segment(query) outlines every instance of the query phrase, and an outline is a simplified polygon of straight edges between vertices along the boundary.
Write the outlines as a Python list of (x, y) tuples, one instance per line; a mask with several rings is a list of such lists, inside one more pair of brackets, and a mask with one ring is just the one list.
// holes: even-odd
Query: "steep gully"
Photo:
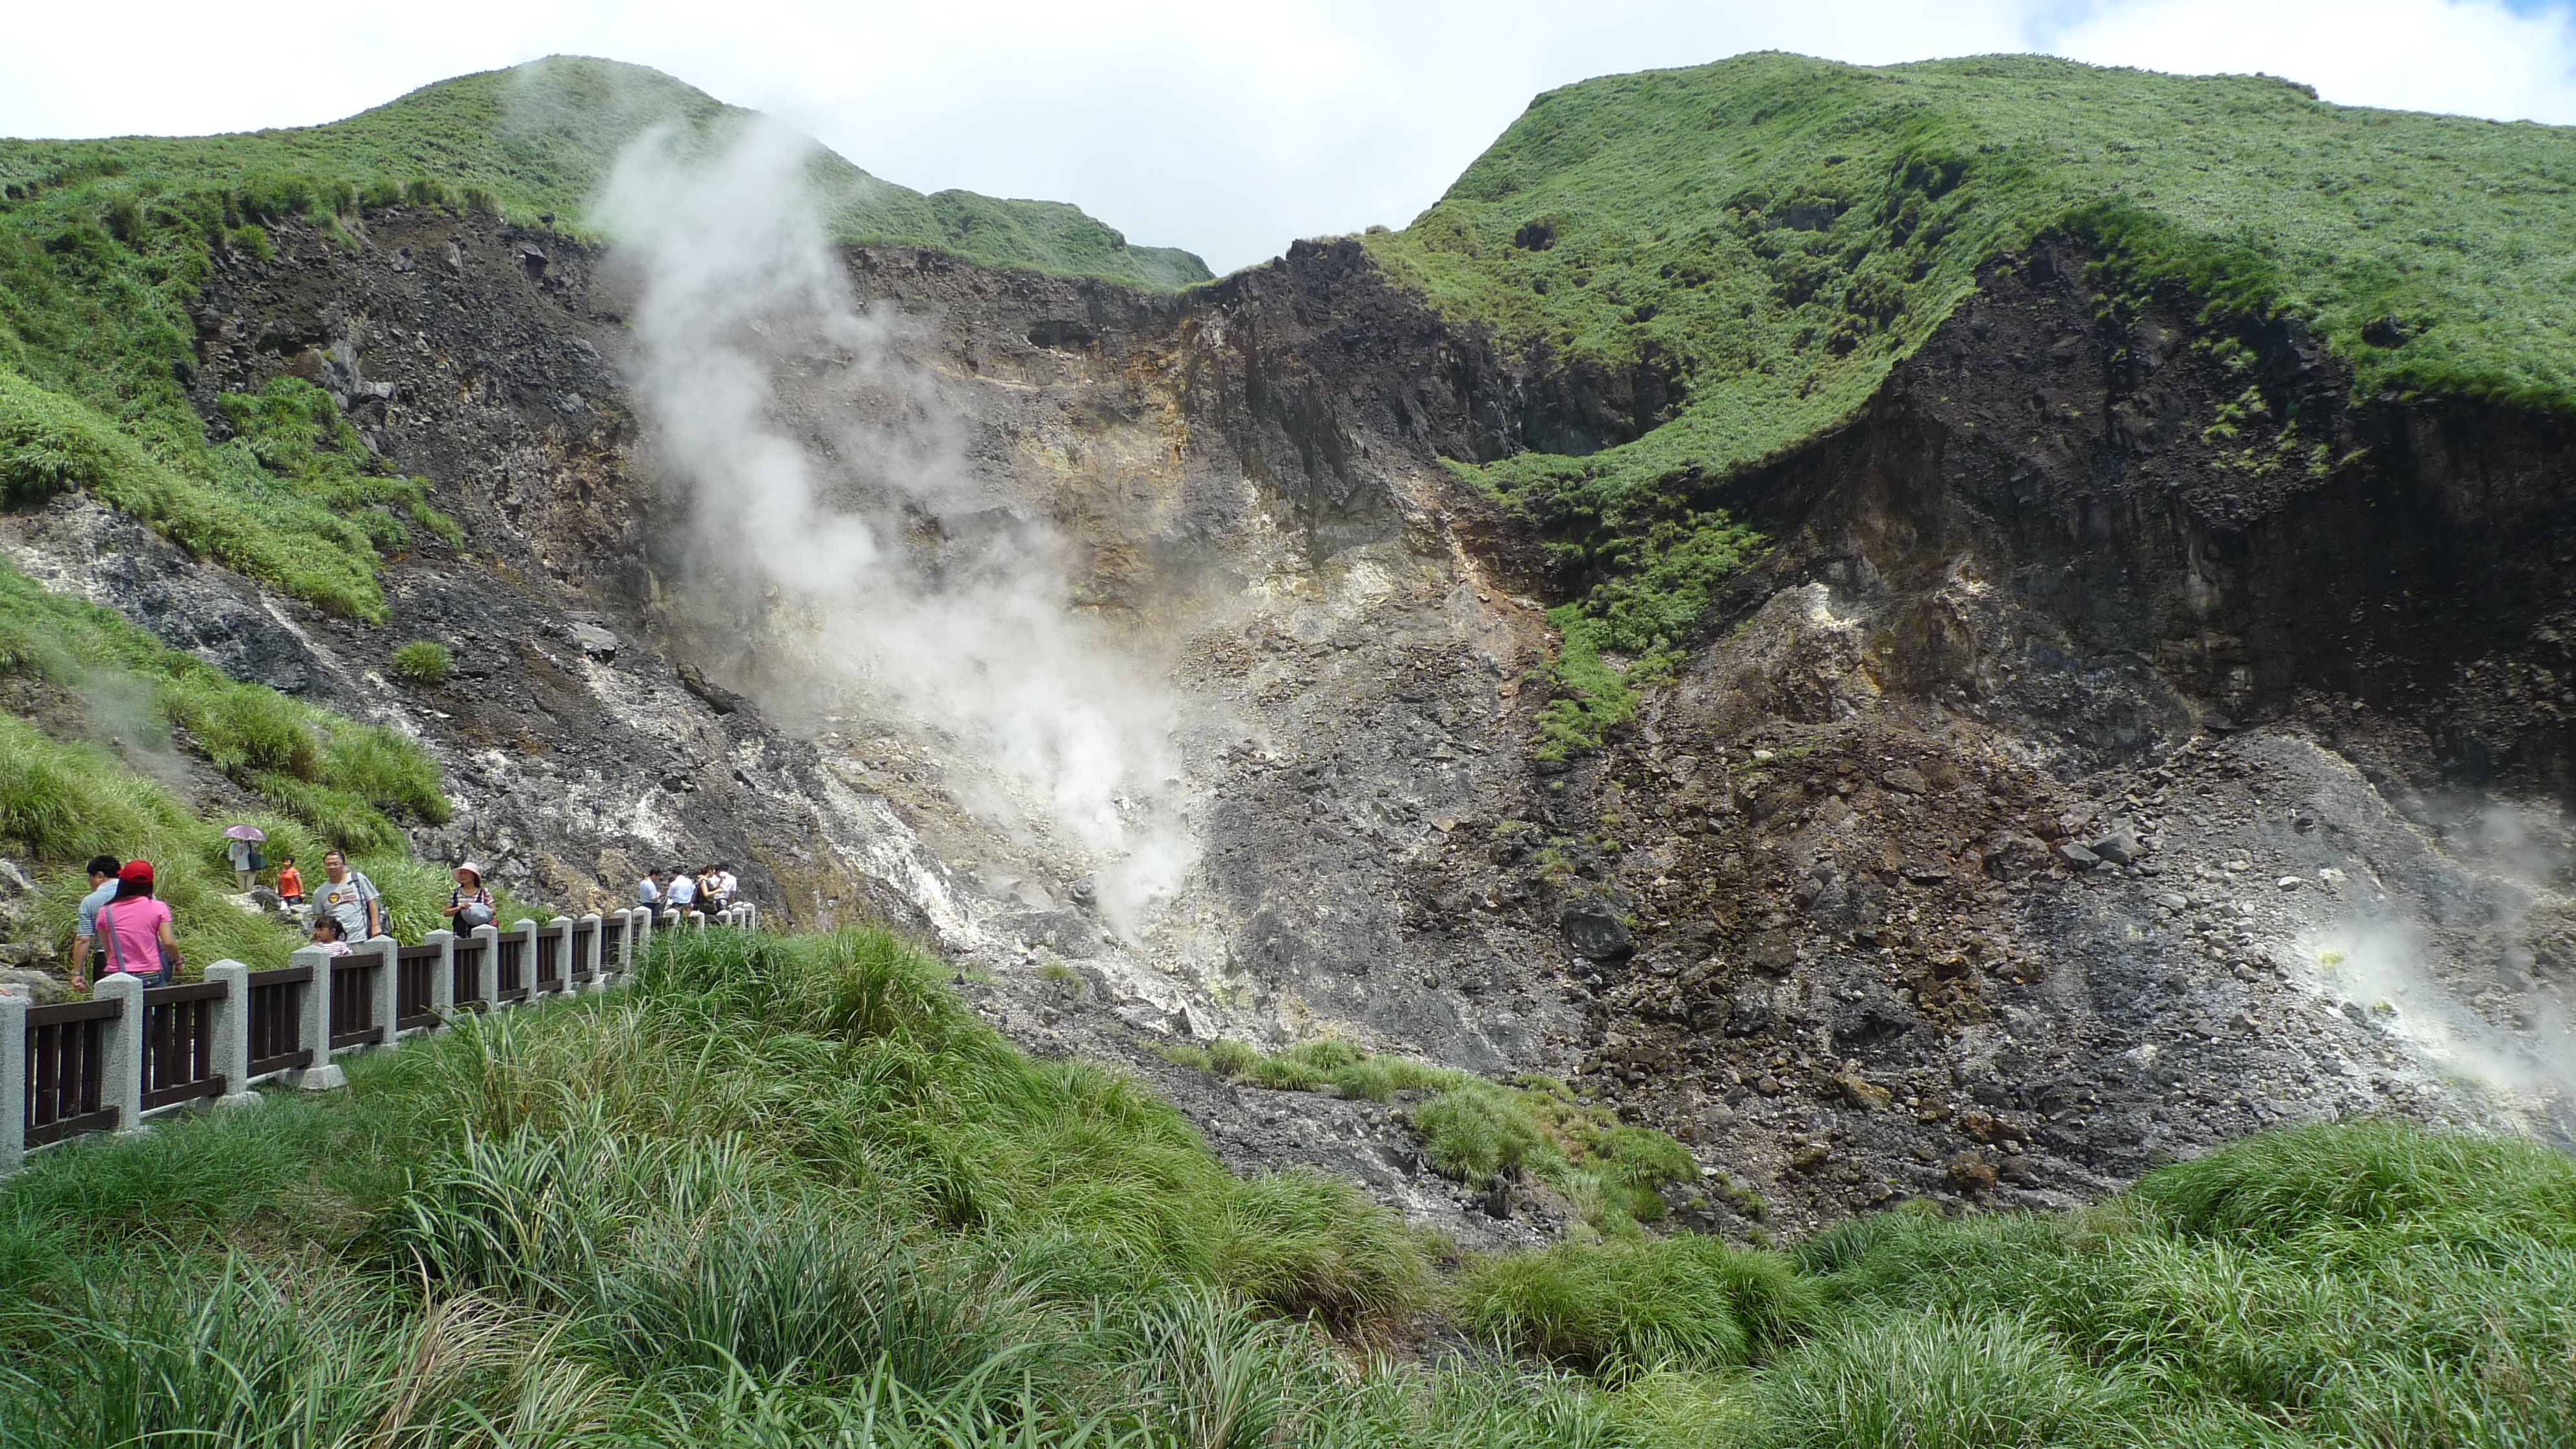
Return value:
[[(1076, 600), (1189, 693), (1182, 743), (1200, 861), (1183, 897), (1123, 939), (1090, 908), (1082, 861), (989, 822), (989, 774), (938, 736), (856, 708), (763, 707), (757, 663), (680, 605), (690, 525), (657, 490), (619, 379), (629, 284), (585, 246), (478, 218), (395, 208), (370, 215), (356, 255), (280, 226), (277, 261), (226, 260), (199, 305), (198, 400), (294, 370), (338, 392), (373, 444), (466, 522), (465, 558), (428, 544), (387, 571), (395, 622), (375, 631), (274, 598), (79, 497), (0, 520), (13, 559), (241, 675), (359, 709), (392, 642), (426, 633), (460, 645), (461, 687), (404, 690), (388, 713), (447, 763), (463, 808), (417, 848), (480, 855), (575, 907), (609, 904), (646, 865), (724, 855), (790, 925), (887, 914), (937, 941), (986, 1012), (1033, 1049), (1110, 1056), (1153, 1076), (1237, 1163), (1324, 1162), (1472, 1243), (1540, 1237), (1558, 1209), (1539, 1188), (1475, 1199), (1423, 1169), (1388, 1108), (1230, 1087), (1160, 1061), (1152, 1042), (1225, 1033), (1266, 1041), (1325, 1031), (1475, 1069), (1553, 1071), (1674, 1133), (1768, 1199), (1774, 1226), (1821, 1221), (1900, 1196), (2034, 1206), (2089, 1197), (2155, 1162), (2266, 1122), (2375, 1111), (2568, 1135), (2563, 1014), (2576, 937), (2560, 888), (2569, 757), (2564, 423), (2476, 405), (2349, 401), (2332, 361), (2286, 326), (2221, 343), (2160, 310), (2107, 322), (2074, 254), (2046, 245), (2004, 261), (1850, 427), (1708, 497), (1759, 523), (1777, 546), (1730, 589), (1684, 677), (1603, 752), (1559, 768), (1530, 758), (1548, 580), (1526, 531), (1437, 460), (1620, 441), (1655, 422), (1670, 383), (1519, 359), (1386, 285), (1354, 243), (1321, 243), (1177, 299), (881, 248), (844, 253), (852, 288), (900, 313), (897, 347), (985, 502), (917, 525), (914, 546), (937, 552), (993, 509), (1041, 514), (1077, 546)], [(778, 418), (826, 450), (848, 391), (842, 358), (781, 358)], [(1742, 1195), (1676, 1188), (1681, 1221), (1740, 1231)]]

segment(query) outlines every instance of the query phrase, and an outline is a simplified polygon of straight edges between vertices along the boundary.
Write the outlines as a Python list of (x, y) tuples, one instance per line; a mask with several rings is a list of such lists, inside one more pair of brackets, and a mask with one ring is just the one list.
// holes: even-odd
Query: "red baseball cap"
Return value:
[(138, 859), (127, 862), (118, 872), (117, 878), (121, 883), (151, 887), (154, 882), (154, 870), (149, 862)]

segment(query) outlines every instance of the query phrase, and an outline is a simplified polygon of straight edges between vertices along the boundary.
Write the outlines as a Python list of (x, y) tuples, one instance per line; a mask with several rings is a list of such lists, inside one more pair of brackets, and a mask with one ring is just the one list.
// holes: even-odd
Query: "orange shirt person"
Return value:
[(288, 904), (301, 904), (304, 894), (300, 876), (291, 856), (283, 857), (277, 873), (277, 894)]

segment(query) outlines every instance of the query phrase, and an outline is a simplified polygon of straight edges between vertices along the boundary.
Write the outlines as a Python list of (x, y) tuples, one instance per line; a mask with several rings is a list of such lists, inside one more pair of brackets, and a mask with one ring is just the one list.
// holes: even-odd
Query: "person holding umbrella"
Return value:
[(228, 839), (227, 853), (240, 890), (246, 892), (253, 888), (257, 874), (265, 865), (255, 843), (265, 841), (264, 832), (249, 824), (235, 824), (226, 827), (224, 834)]

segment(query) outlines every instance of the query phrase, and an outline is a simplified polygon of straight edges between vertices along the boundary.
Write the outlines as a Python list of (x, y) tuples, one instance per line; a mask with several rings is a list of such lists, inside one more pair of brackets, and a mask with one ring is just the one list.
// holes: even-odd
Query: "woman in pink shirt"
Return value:
[(107, 949), (107, 971), (131, 973), (148, 985), (167, 984), (169, 969), (178, 963), (179, 951), (171, 928), (172, 916), (169, 907), (154, 897), (154, 871), (148, 862), (134, 859), (119, 870), (117, 895), (99, 909), (97, 923)]

